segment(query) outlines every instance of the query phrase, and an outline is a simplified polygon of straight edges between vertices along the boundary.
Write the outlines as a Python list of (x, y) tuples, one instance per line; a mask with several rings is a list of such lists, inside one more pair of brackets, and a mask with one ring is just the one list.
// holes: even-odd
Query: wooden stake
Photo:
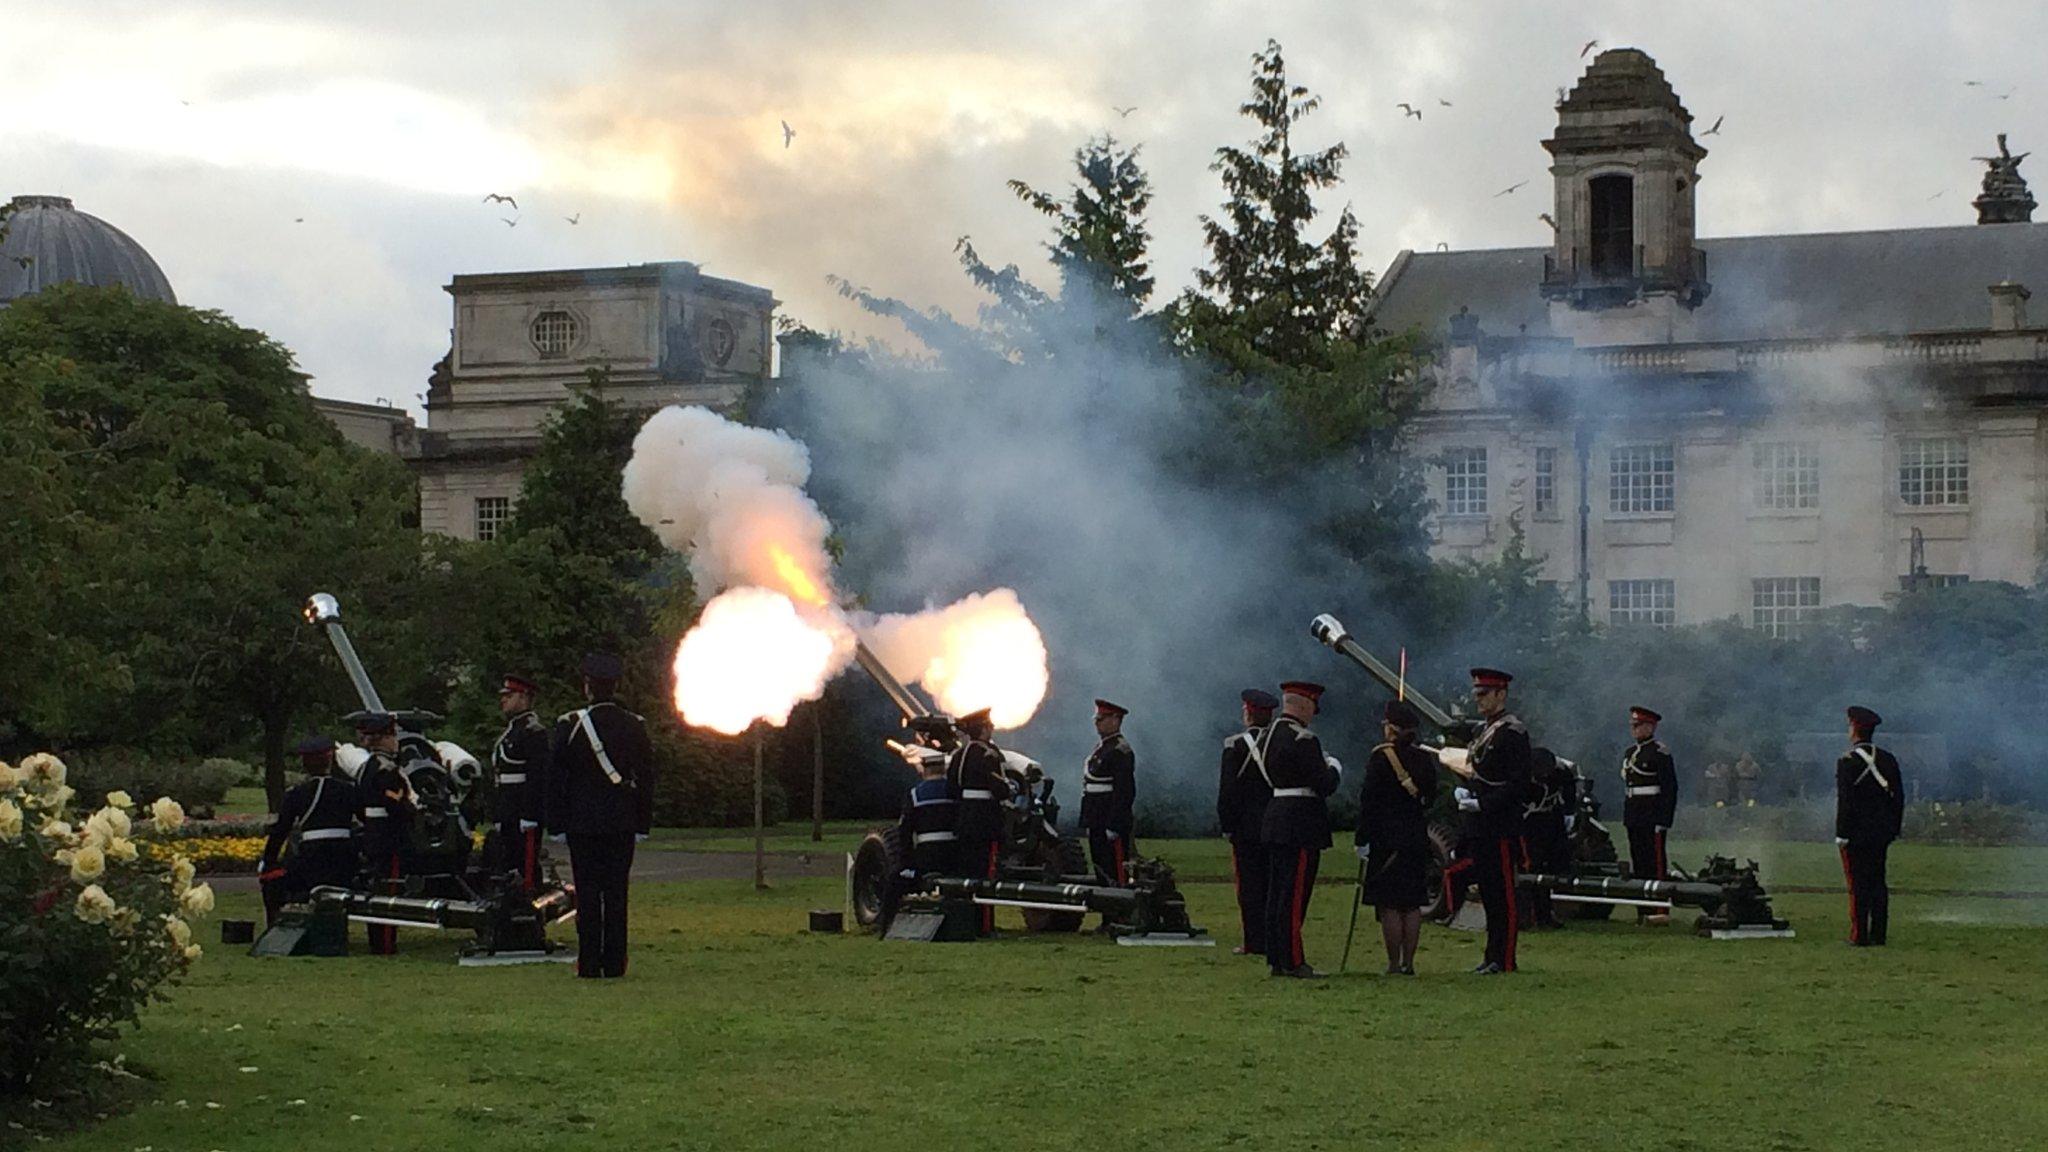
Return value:
[(814, 734), (813, 817), (812, 839), (815, 844), (823, 840), (824, 768), (821, 711), (823, 707), (822, 699), (813, 703), (811, 710)]
[(755, 888), (764, 891), (768, 889), (765, 873), (764, 807), (764, 751), (765, 735), (757, 726), (754, 743), (754, 820), (755, 842)]

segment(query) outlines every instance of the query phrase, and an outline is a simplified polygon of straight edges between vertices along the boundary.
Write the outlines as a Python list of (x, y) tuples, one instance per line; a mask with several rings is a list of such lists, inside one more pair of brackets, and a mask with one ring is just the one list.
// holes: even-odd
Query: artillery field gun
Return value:
[[(425, 710), (387, 709), (342, 626), (340, 607), (333, 596), (321, 592), (309, 598), (302, 612), (307, 623), (325, 630), (367, 713), (389, 713), (397, 720), (399, 749), (395, 757), (412, 793), (415, 812), (410, 841), (402, 855), (404, 875), (395, 880), (360, 878), (349, 888), (317, 887), (304, 904), (291, 904), (250, 950), (256, 955), (345, 955), (347, 922), (475, 932), (476, 939), (460, 960), (465, 965), (524, 963), (567, 958), (546, 938), (546, 927), (574, 914), (574, 888), (558, 878), (555, 862), (549, 860), (546, 877), (529, 893), (515, 872), (493, 872), (474, 859), (471, 815), (481, 798), (482, 770), (478, 760), (453, 742), (428, 740), (426, 731), (442, 717)], [(337, 768), (352, 781), (368, 755), (345, 744), (337, 754)]]
[[(981, 906), (1016, 907), (1030, 931), (1078, 932), (1088, 912), (1101, 914), (1103, 930), (1117, 936), (1120, 943), (1207, 943), (1203, 931), (1190, 925), (1170, 864), (1143, 858), (1132, 862), (1130, 887), (1097, 886), (1082, 842), (1059, 831), (1054, 782), (1034, 759), (1004, 748), (1005, 772), (1012, 790), (996, 878), (920, 876), (915, 889), (904, 894), (890, 937), (929, 940), (972, 939)], [(915, 768), (941, 765), (961, 740), (952, 719), (930, 708), (862, 643), (856, 643), (856, 661), (897, 705), (915, 742), (887, 741), (889, 747)], [(849, 863), (849, 897), (857, 924), (879, 930), (888, 888), (909, 864), (909, 853), (895, 826), (870, 831)]]
[[(1611, 834), (1599, 818), (1599, 804), (1573, 762), (1560, 758), (1558, 764), (1576, 776), (1576, 804), (1570, 831), (1571, 871), (1560, 874), (1528, 872), (1516, 876), (1521, 900), (1538, 889), (1549, 892), (1554, 903), (1568, 905), (1577, 919), (1605, 919), (1619, 906), (1660, 909), (1684, 906), (1702, 910), (1695, 924), (1698, 934), (1721, 938), (1791, 934), (1786, 921), (1776, 918), (1754, 862), (1739, 866), (1731, 857), (1711, 856), (1697, 875), (1674, 868), (1675, 880), (1634, 880), (1619, 860)], [(1468, 884), (1458, 882), (1456, 811), (1445, 788), (1431, 814), (1430, 905), (1423, 910), (1426, 918), (1461, 927), (1484, 927), (1484, 915)], [(1463, 748), (1479, 732), (1480, 721), (1447, 712), (1411, 688), (1390, 668), (1357, 643), (1337, 619), (1325, 613), (1311, 622), (1310, 635), (1356, 663), (1387, 689), (1403, 695), (1441, 734), (1443, 748)]]

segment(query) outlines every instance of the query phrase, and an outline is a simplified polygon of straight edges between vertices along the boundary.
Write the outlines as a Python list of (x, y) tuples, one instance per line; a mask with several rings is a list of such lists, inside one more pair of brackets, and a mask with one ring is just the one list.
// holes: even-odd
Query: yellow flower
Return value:
[(174, 895), (183, 897), (189, 890), (196, 872), (195, 868), (191, 861), (183, 856), (175, 856), (170, 869), (170, 879)]
[(101, 809), (87, 820), (88, 833), (96, 827), (102, 831), (98, 838), (102, 844), (115, 838), (129, 836), (132, 832), (132, 822), (126, 812), (117, 807), (109, 806)]
[(184, 960), (188, 963), (194, 962), (202, 956), (202, 950), (200, 946), (196, 944), (191, 944), (184, 947), (182, 953)]
[(36, 792), (31, 792), (29, 796), (30, 801), (43, 809), (53, 812), (60, 811), (76, 793), (70, 786), (61, 784)]
[(11, 801), (0, 797), (0, 840), (12, 841), (19, 838), (23, 827), (23, 814), (21, 809)]
[(117, 837), (105, 847), (104, 854), (108, 860), (121, 863), (133, 863), (138, 857), (138, 849), (132, 840)]
[(185, 815), (182, 806), (168, 796), (159, 798), (151, 805), (151, 815), (156, 830), (160, 833), (174, 832), (184, 823)]
[(67, 822), (49, 817), (37, 830), (38, 836), (64, 844), (72, 843), (75, 838), (73, 829)]
[(116, 790), (108, 793), (106, 799), (107, 805), (119, 809), (126, 809), (132, 807), (134, 803), (129, 794), (122, 790)]
[(26, 777), (30, 787), (39, 790), (64, 785), (69, 772), (63, 762), (54, 755), (38, 752), (25, 757), (19, 767), (19, 771)]
[(94, 884), (86, 887), (80, 894), (74, 908), (75, 915), (83, 922), (95, 924), (105, 922), (114, 916), (118, 909), (113, 899), (98, 885)]
[(93, 846), (86, 846), (76, 850), (71, 859), (70, 876), (76, 883), (88, 884), (100, 878), (105, 872), (105, 857), (101, 849)]
[(177, 916), (167, 916), (166, 921), (166, 931), (176, 948), (181, 951), (191, 944), (191, 930), (187, 922)]
[(180, 906), (186, 915), (195, 917), (211, 912), (215, 905), (214, 895), (209, 885), (201, 883), (184, 890), (180, 897)]
[(0, 793), (12, 792), (21, 786), (23, 775), (4, 760), (0, 760)]

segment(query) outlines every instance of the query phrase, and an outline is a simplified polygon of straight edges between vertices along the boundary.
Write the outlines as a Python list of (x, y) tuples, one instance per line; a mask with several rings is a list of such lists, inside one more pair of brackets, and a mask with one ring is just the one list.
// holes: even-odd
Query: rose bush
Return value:
[(0, 761), (0, 1096), (21, 1092), (84, 1057), (93, 1042), (110, 1038), (200, 957), (188, 920), (213, 908), (211, 888), (195, 883), (191, 860), (160, 849), (157, 839), (183, 822), (178, 803), (161, 799), (150, 808), (148, 824), (137, 822), (129, 794), (114, 790), (101, 805), (75, 793), (65, 764), (54, 756), (38, 753), (11, 767)]

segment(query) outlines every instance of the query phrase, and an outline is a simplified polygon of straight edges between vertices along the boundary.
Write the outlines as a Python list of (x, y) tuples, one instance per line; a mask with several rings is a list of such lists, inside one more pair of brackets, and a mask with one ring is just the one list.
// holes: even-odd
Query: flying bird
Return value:
[(1496, 198), (1511, 194), (1529, 182), (1527, 179), (1516, 183), (1494, 194)]
[(1938, 191), (1927, 198), (1928, 201), (1932, 201), (1940, 198), (1945, 195), (1946, 189), (1942, 189), (1944, 190)]
[(785, 149), (788, 149), (796, 134), (793, 128), (788, 124), (785, 119), (780, 122), (784, 139)]
[(1588, 40), (1582, 48), (1578, 58), (1583, 59), (1590, 51), (1599, 46), (1599, 41), (1595, 40)]
[(1568, 98), (1568, 92), (1565, 87), (1559, 86), (1556, 90), (1556, 103), (1560, 105), (1564, 104)]
[(1125, 107), (1112, 106), (1112, 110), (1118, 113), (1120, 118), (1127, 118), (1129, 114), (1137, 110), (1137, 106)]
[(1984, 82), (1980, 80), (1967, 80), (1963, 82), (1964, 86), (1977, 87), (1983, 86)]
[(1422, 111), (1405, 102), (1397, 103), (1396, 107), (1404, 111), (1405, 115), (1420, 120), (1424, 116)]
[(495, 193), (485, 195), (482, 202), (498, 202), (508, 204), (516, 211), (519, 207), (515, 199), (509, 196)]
[(1702, 137), (1714, 135), (1720, 132), (1725, 116), (1717, 116), (1716, 120), (1711, 127), (1702, 133)]
[(1441, 107), (1453, 107), (1452, 102), (1438, 97), (1437, 102)]
[(500, 218), (502, 223), (506, 224), (509, 227), (516, 227), (517, 223), (517, 218)]
[(577, 225), (580, 221), (580, 211), (574, 215), (563, 218), (571, 225)]
[(305, 221), (303, 217), (294, 218), (294, 224), (301, 224)]
[(2001, 94), (1997, 94), (1995, 98), (2002, 101), (2007, 100), (2013, 95), (2016, 89), (2010, 89)]
[(1548, 225), (1555, 232), (1558, 226), (1555, 220), (1548, 212), (1539, 214), (1539, 219)]

